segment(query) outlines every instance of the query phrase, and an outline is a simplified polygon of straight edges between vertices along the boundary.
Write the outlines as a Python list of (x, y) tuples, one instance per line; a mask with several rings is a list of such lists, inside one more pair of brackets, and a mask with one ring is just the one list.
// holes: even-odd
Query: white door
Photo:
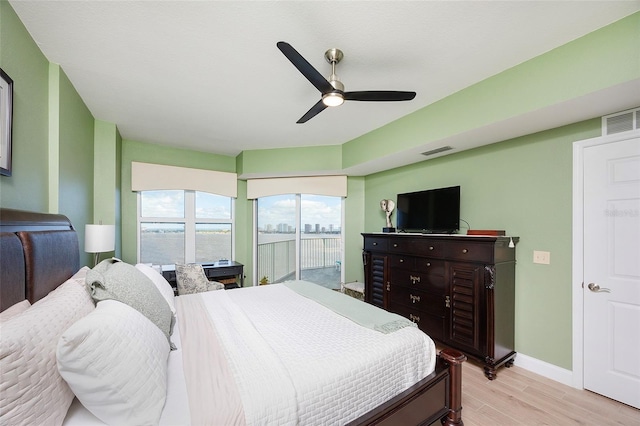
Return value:
[(585, 388), (635, 407), (640, 408), (640, 138), (636, 137), (627, 140), (588, 147), (584, 149), (584, 269), (584, 384)]

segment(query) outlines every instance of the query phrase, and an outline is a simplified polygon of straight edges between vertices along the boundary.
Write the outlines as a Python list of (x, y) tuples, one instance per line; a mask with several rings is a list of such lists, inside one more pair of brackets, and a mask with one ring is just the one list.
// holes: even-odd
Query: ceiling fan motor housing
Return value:
[(338, 78), (335, 74), (332, 74), (329, 82), (336, 90), (344, 92), (344, 86), (343, 84)]

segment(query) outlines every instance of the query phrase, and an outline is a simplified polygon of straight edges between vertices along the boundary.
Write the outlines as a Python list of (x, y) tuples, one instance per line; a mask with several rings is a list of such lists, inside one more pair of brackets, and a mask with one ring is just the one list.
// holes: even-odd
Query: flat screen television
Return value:
[(398, 232), (444, 233), (454, 233), (459, 229), (460, 213), (460, 185), (451, 187), (434, 189), (409, 193), (398, 194), (396, 208), (397, 214), (396, 218)]

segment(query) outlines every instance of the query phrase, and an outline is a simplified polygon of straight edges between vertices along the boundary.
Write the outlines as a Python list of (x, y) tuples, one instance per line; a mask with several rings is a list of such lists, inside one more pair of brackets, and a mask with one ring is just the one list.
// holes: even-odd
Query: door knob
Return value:
[(611, 292), (611, 290), (607, 288), (600, 288), (600, 286), (598, 284), (594, 283), (589, 283), (587, 288), (593, 292)]

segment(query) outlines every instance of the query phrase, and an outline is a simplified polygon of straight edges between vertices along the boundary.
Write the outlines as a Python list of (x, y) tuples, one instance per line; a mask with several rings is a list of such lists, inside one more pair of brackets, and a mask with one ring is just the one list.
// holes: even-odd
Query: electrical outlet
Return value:
[(550, 252), (544, 251), (535, 251), (534, 249), (533, 256), (533, 263), (542, 264), (550, 264)]

